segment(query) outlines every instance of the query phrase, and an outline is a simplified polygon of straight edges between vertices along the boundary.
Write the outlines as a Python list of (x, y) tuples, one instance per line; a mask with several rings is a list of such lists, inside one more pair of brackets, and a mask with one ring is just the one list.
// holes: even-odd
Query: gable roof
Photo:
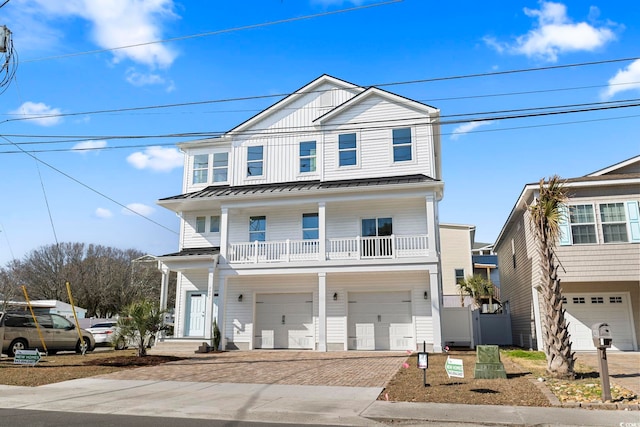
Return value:
[(404, 104), (411, 108), (418, 110), (427, 114), (436, 114), (440, 111), (434, 107), (428, 105), (375, 87), (369, 87), (369, 88), (347, 101), (314, 120), (314, 122), (322, 123), (337, 116), (346, 110), (358, 104), (371, 97), (376, 95), (393, 102)]
[(623, 161), (610, 166), (587, 175), (587, 177), (601, 176), (606, 174), (619, 173), (621, 169), (626, 168), (635, 164), (635, 169), (640, 169), (640, 155), (639, 155)]
[(317, 88), (323, 84), (328, 83), (343, 89), (359, 91), (365, 91), (362, 87), (356, 85), (326, 74), (324, 74), (301, 88), (295, 91), (279, 101), (228, 131), (227, 134), (231, 134), (243, 131), (272, 114), (285, 107), (306, 94), (313, 93)]

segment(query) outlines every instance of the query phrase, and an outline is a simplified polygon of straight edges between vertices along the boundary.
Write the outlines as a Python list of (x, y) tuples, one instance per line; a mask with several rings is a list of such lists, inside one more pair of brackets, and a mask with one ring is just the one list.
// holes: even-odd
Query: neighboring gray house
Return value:
[[(609, 323), (613, 337), (613, 348), (621, 350), (638, 350), (640, 326), (640, 228), (639, 202), (640, 198), (640, 155), (582, 177), (567, 179), (565, 185), (569, 191), (570, 197), (562, 227), (562, 235), (555, 251), (560, 265), (559, 271), (573, 350), (594, 350), (591, 335), (591, 325), (600, 322)], [(529, 223), (527, 209), (537, 194), (539, 183), (526, 184), (494, 245), (499, 261), (502, 302), (509, 302), (512, 318), (513, 343), (525, 347), (542, 349), (539, 294), (536, 288), (539, 284), (540, 273), (537, 267), (537, 255), (533, 234)]]

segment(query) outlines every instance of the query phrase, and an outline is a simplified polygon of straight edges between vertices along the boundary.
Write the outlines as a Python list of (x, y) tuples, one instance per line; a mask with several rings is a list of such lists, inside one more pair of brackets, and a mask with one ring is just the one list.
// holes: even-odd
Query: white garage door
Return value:
[(566, 310), (565, 318), (569, 323), (569, 332), (571, 336), (573, 350), (587, 350), (592, 351), (596, 349), (593, 344), (591, 328), (593, 324), (603, 322), (608, 323), (613, 337), (612, 349), (625, 350), (634, 350), (634, 337), (633, 322), (628, 295), (617, 293), (564, 293), (566, 301), (564, 306)]
[(371, 293), (357, 292), (348, 294), (349, 301), (348, 324), (348, 348), (355, 350), (406, 350), (415, 348), (415, 341), (411, 310), (410, 291), (403, 292), (381, 292)]
[(315, 344), (312, 310), (312, 293), (297, 293), (295, 294), (256, 294), (256, 307), (255, 348), (270, 349), (313, 349)]

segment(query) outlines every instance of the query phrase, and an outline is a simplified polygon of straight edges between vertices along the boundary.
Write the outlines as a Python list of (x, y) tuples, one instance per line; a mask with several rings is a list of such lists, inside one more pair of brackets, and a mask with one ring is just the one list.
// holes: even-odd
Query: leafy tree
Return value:
[(165, 312), (161, 310), (158, 303), (147, 300), (133, 303), (126, 307), (119, 318), (117, 323), (118, 329), (114, 342), (122, 341), (135, 343), (138, 357), (143, 357), (147, 355), (146, 350), (152, 343), (159, 332), (165, 330), (164, 319)]
[(571, 352), (571, 342), (563, 306), (562, 291), (557, 273), (558, 265), (554, 250), (557, 241), (561, 234), (560, 223), (563, 213), (563, 208), (568, 197), (566, 189), (558, 176), (554, 175), (545, 183), (544, 179), (540, 180), (539, 189), (539, 194), (528, 208), (531, 228), (535, 237), (538, 253), (539, 267), (541, 271), (539, 289), (541, 296), (544, 352), (547, 358), (547, 370), (550, 375), (559, 378), (574, 378), (575, 353)]
[(487, 297), (491, 300), (494, 294), (494, 287), (493, 283), (480, 275), (472, 275), (474, 276), (469, 276), (465, 279), (458, 282), (458, 286), (460, 290), (462, 307), (464, 304), (464, 295), (469, 295), (473, 297), (475, 305), (479, 307), (482, 303), (482, 299)]

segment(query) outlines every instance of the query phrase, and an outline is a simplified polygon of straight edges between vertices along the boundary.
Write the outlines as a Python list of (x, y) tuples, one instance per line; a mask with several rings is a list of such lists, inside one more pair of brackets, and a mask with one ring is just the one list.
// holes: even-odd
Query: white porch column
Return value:
[(327, 258), (326, 249), (326, 206), (325, 202), (318, 202), (318, 208), (319, 246), (319, 260), (324, 262)]
[(443, 349), (442, 342), (441, 311), (441, 300), (439, 280), (441, 276), (439, 271), (430, 271), (429, 279), (430, 289), (430, 295), (432, 319), (433, 337), (433, 352), (437, 353), (441, 353)]
[(327, 351), (327, 332), (326, 309), (327, 294), (326, 289), (326, 273), (318, 273), (318, 317), (319, 327), (318, 346), (317, 350), (325, 352)]
[(220, 350), (226, 349), (226, 334), (225, 332), (226, 328), (225, 319), (226, 303), (227, 291), (226, 280), (224, 276), (220, 275), (219, 281), (218, 294), (218, 311), (217, 324), (220, 331)]
[(228, 240), (228, 208), (221, 208), (220, 233), (220, 254), (224, 259), (225, 263), (227, 261), (226, 256), (227, 258)]
[(208, 272), (208, 280), (207, 295), (205, 311), (205, 338), (210, 340), (213, 336), (213, 312), (214, 290), (214, 278), (215, 270), (217, 259), (216, 259), (213, 266), (209, 267)]
[(427, 224), (427, 234), (428, 250), (429, 256), (439, 256), (439, 250), (437, 242), (437, 237), (439, 233), (438, 226), (436, 207), (436, 200), (433, 194), (430, 194), (425, 197), (426, 208)]
[(161, 310), (166, 310), (168, 301), (168, 292), (169, 276), (170, 270), (166, 265), (162, 264), (161, 267), (162, 278), (161, 279), (160, 302), (159, 302)]

